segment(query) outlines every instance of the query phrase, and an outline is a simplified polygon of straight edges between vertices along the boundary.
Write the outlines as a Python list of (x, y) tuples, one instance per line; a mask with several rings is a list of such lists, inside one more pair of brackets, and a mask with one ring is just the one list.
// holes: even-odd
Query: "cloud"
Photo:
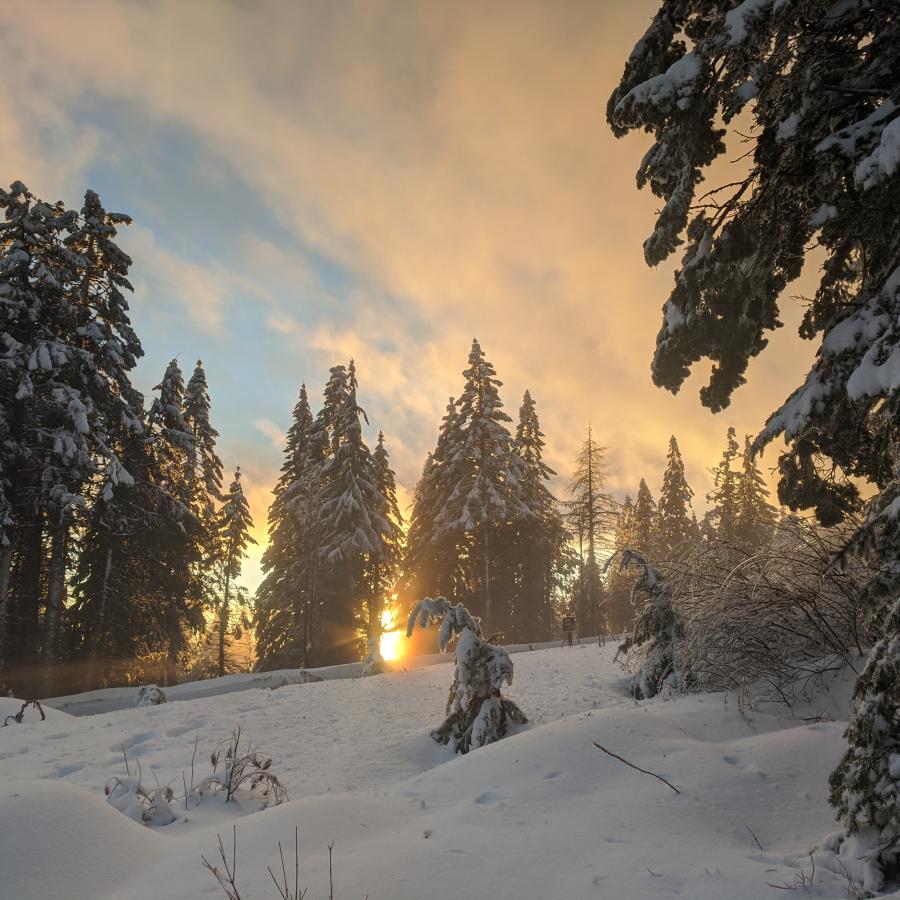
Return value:
[(271, 421), (263, 418), (259, 418), (254, 421), (255, 428), (266, 436), (276, 450), (280, 451), (284, 449), (286, 435), (285, 431)]
[[(87, 0), (0, 8), (0, 21), (15, 52), (0, 58), (0, 75), (15, 103), (0, 145), (40, 147), (48, 164), (57, 155), (37, 139), (24, 111), (52, 108), (84, 146), (142, 155), (119, 120), (83, 128), (63, 113), (89, 101), (128, 108), (132, 119), (185, 133), (199, 171), (207, 160), (225, 161), (237, 180), (222, 185), (241, 251), (228, 260), (204, 261), (167, 249), (141, 230), (131, 245), (142, 277), (165, 285), (198, 325), (227, 332), (238, 300), (260, 305), (259, 328), (278, 340), (258, 379), (280, 378), (300, 362), (325, 376), (328, 365), (354, 355), (359, 369), (361, 400), (387, 435), (402, 484), (411, 487), (434, 440), (447, 396), (459, 391), (470, 341), (476, 334), (505, 382), (502, 397), (513, 416), (524, 388), (533, 390), (548, 438), (548, 460), (565, 480), (589, 419), (607, 446), (612, 490), (633, 493), (642, 475), (657, 491), (669, 433), (677, 433), (695, 491), (701, 496), (728, 424), (752, 433), (800, 378), (813, 354), (786, 328), (750, 367), (750, 382), (725, 415), (714, 419), (696, 401), (697, 375), (677, 399), (652, 387), (648, 370), (663, 301), (671, 286), (671, 267), (647, 270), (640, 245), (652, 225), (656, 199), (634, 188), (632, 175), (647, 144), (643, 137), (614, 141), (603, 122), (603, 106), (633, 44), (659, 3), (513, 2), (405, 5), (367, 0), (339, 4), (119, 3)], [(261, 237), (245, 212), (250, 200), (263, 206), (287, 236), (279, 244)], [(260, 427), (255, 409), (243, 413), (249, 429)]]

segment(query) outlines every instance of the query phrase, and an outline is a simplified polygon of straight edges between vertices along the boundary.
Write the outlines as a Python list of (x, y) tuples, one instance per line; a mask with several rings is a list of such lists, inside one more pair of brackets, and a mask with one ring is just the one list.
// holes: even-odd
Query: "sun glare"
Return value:
[(402, 656), (404, 651), (403, 641), (404, 633), (398, 629), (393, 612), (389, 610), (385, 610), (382, 615), (382, 625), (383, 631), (380, 640), (380, 652), (383, 660), (395, 660)]

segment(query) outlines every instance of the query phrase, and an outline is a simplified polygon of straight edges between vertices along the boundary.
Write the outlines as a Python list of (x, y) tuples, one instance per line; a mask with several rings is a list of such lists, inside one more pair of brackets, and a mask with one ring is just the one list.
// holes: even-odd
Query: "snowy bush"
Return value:
[(897, 729), (900, 718), (900, 598), (897, 598), (884, 623), (884, 636), (871, 651), (866, 666), (857, 683), (855, 693), (856, 710), (846, 733), (849, 748), (830, 778), (830, 799), (845, 827), (845, 832), (836, 837), (830, 849), (839, 857), (847, 854), (844, 846), (868, 845), (863, 872), (866, 886), (873, 884), (873, 890), (881, 890), (885, 877), (897, 874), (900, 858), (900, 734)]
[(453, 605), (444, 597), (432, 598), (426, 597), (411, 610), (406, 635), (411, 636), (417, 622), (422, 629), (440, 621), (439, 649), (445, 653), (451, 640), (458, 635), (455, 651), (456, 663), (446, 708), (447, 719), (431, 735), (436, 741), (450, 745), (458, 754), (491, 743), (506, 735), (510, 722), (521, 724), (527, 722), (527, 718), (513, 701), (500, 696), (503, 683), (511, 684), (513, 679), (513, 664), (506, 650), (484, 640), (480, 624), (461, 603)]
[(632, 632), (618, 649), (616, 657), (623, 656), (630, 668), (637, 664), (637, 669), (628, 680), (628, 689), (637, 700), (655, 696), (667, 684), (677, 688), (690, 682), (686, 666), (676, 663), (677, 645), (684, 633), (683, 619), (673, 603), (671, 587), (657, 568), (649, 564), (642, 554), (630, 549), (621, 551), (620, 573), (633, 564), (640, 569), (632, 593), (633, 597), (644, 593), (648, 600), (638, 615)]
[(141, 707), (146, 706), (159, 705), (167, 702), (167, 698), (165, 692), (155, 684), (148, 684), (140, 687), (136, 698), (135, 707)]
[(107, 782), (105, 792), (109, 803), (133, 820), (149, 826), (163, 826), (172, 823), (176, 817), (171, 805), (174, 801), (183, 802), (186, 809), (201, 802), (207, 796), (221, 795), (225, 802), (235, 802), (244, 808), (251, 806), (258, 810), (281, 804), (288, 799), (287, 792), (277, 777), (270, 769), (272, 761), (249, 744), (242, 746), (242, 731), (239, 725), (228, 740), (222, 742), (211, 755), (212, 772), (194, 788), (194, 760), (197, 750), (196, 740), (190, 770), (190, 784), (186, 772), (180, 777), (185, 791), (176, 796), (169, 784), (151, 789), (144, 786), (139, 761), (136, 765), (137, 776), (133, 776), (127, 755), (123, 749), (126, 773), (125, 777), (114, 777)]
[(174, 797), (171, 787), (167, 786), (148, 789), (143, 786), (139, 778), (128, 775), (123, 778), (112, 778), (104, 788), (108, 803), (133, 820), (149, 826), (165, 826), (175, 821), (175, 815), (170, 805)]
[(845, 538), (839, 530), (824, 530), (809, 521), (793, 517), (782, 520), (769, 542), (754, 548), (719, 540), (701, 541), (688, 550), (682, 559), (666, 569), (677, 607), (684, 619), (684, 630), (677, 651), (700, 688), (735, 691), (742, 703), (771, 698), (791, 705), (796, 699), (810, 697), (825, 673), (853, 665), (872, 640), (861, 620), (858, 599), (862, 586), (870, 575), (860, 560), (850, 560), (840, 569), (833, 564), (834, 554)]

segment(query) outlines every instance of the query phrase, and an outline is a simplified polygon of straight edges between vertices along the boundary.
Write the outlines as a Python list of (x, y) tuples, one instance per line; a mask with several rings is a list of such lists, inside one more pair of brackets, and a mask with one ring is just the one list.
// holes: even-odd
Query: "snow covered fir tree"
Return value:
[(411, 636), (417, 624), (422, 628), (439, 623), (438, 645), (441, 653), (446, 652), (452, 640), (456, 639), (454, 672), (446, 707), (447, 718), (431, 735), (437, 742), (450, 745), (455, 752), (464, 754), (470, 750), (495, 742), (506, 735), (511, 724), (527, 724), (527, 717), (512, 700), (501, 696), (502, 685), (513, 683), (513, 664), (507, 651), (485, 639), (479, 622), (461, 603), (453, 605), (444, 597), (432, 598), (426, 597), (414, 606), (410, 613), (406, 635)]
[[(651, 132), (654, 142), (638, 169), (638, 187), (648, 186), (664, 205), (643, 248), (647, 264), (656, 265), (684, 245), (673, 291), (666, 302), (651, 374), (658, 385), (677, 392), (698, 360), (705, 357), (714, 363), (700, 401), (713, 410), (723, 409), (745, 378), (749, 361), (766, 349), (766, 332), (779, 326), (779, 301), (814, 247), (824, 260), (814, 297), (808, 299), (799, 336), (819, 343), (809, 376), (770, 417), (751, 452), (783, 435), (788, 446), (779, 459), (779, 500), (793, 510), (811, 509), (823, 524), (834, 525), (853, 513), (861, 501), (855, 479), (866, 479), (877, 491), (846, 554), (865, 553), (878, 571), (865, 593), (869, 614), (883, 634), (858, 685), (855, 717), (847, 732), (848, 754), (831, 778), (832, 800), (849, 841), (867, 830), (876, 834), (865, 852), (870, 866), (865, 889), (877, 890), (897, 869), (896, 790), (900, 773), (892, 763), (899, 741), (896, 697), (877, 688), (894, 677), (898, 620), (894, 610), (900, 588), (898, 531), (896, 493), (900, 388), (900, 252), (896, 239), (900, 188), (897, 48), (900, 44), (900, 17), (891, 1), (824, 5), (815, 2), (710, 4), (666, 0), (628, 59), (621, 81), (608, 101), (608, 121), (616, 136), (635, 130)], [(697, 198), (696, 187), (739, 135), (744, 142), (740, 170)]]

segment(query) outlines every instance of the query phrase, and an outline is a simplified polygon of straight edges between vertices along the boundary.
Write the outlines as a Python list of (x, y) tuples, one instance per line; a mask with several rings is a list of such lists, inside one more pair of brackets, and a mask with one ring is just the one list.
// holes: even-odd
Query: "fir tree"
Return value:
[(463, 373), (465, 382), (453, 421), (454, 431), (448, 435), (449, 451), (441, 475), (446, 501), (437, 509), (433, 537), (467, 538), (469, 559), (473, 562), (473, 575), (479, 583), (479, 605), (484, 614), (485, 627), (489, 634), (505, 611), (494, 608), (494, 586), (492, 580), (492, 564), (498, 556), (491, 540), (502, 540), (504, 529), (515, 520), (529, 517), (530, 513), (521, 496), (522, 463), (512, 451), (512, 437), (506, 425), (512, 419), (503, 411), (499, 393), (500, 381), (477, 341), (473, 340), (468, 367)]
[(367, 657), (366, 674), (377, 674), (383, 667), (380, 649), (386, 600), (397, 579), (403, 550), (402, 516), (397, 501), (395, 474), (391, 468), (383, 432), (379, 431), (377, 445), (373, 454), (374, 482), (382, 517), (390, 528), (381, 536), (382, 552), (377, 555), (369, 555), (366, 567), (367, 593), (366, 627), (367, 637)]
[(676, 663), (676, 642), (684, 636), (684, 620), (673, 604), (671, 588), (658, 569), (651, 565), (641, 553), (627, 549), (621, 553), (620, 571), (624, 572), (632, 565), (638, 567), (639, 573), (633, 588), (634, 593), (646, 595), (646, 601), (635, 622), (634, 629), (617, 651), (617, 656), (637, 653), (640, 660), (638, 671), (629, 678), (629, 690), (636, 699), (645, 699), (655, 696), (666, 683), (683, 684), (688, 680), (685, 672), (679, 672)]
[(646, 482), (642, 477), (639, 484), (636, 501), (634, 506), (632, 527), (634, 539), (634, 546), (645, 558), (656, 558), (657, 508)]
[(191, 511), (191, 484), (185, 476), (193, 446), (193, 436), (184, 418), (184, 380), (176, 359), (168, 364), (161, 383), (153, 389), (160, 392), (151, 405), (148, 417), (149, 446), (151, 459), (148, 474), (154, 487), (166, 498), (160, 511), (163, 517), (162, 527), (155, 529), (156, 549), (160, 563), (161, 579), (167, 586), (161, 616), (167, 647), (167, 662), (166, 681), (173, 679), (179, 656), (186, 646), (188, 631), (203, 627), (201, 595), (195, 574), (195, 568), (202, 553), (200, 523)]
[(506, 650), (485, 640), (479, 623), (462, 604), (452, 605), (443, 596), (434, 599), (426, 597), (412, 608), (408, 621), (407, 636), (411, 636), (417, 622), (422, 629), (440, 621), (439, 650), (444, 653), (453, 637), (459, 636), (455, 648), (456, 665), (446, 708), (447, 717), (440, 727), (431, 732), (437, 742), (449, 745), (460, 754), (496, 741), (505, 736), (511, 723), (524, 724), (528, 720), (515, 703), (501, 695), (502, 684), (513, 684), (513, 664)]
[(129, 323), (125, 296), (130, 259), (114, 244), (118, 225), (130, 223), (129, 217), (105, 211), (97, 195), (88, 190), (80, 213), (41, 202), (18, 181), (0, 194), (6, 222), (0, 227), (0, 329), (4, 346), (4, 364), (0, 378), (0, 435), (4, 439), (0, 460), (0, 518), (3, 524), (0, 554), (0, 657), (8, 658), (11, 650), (27, 660), (39, 653), (50, 663), (58, 655), (60, 631), (66, 604), (66, 572), (71, 563), (71, 531), (88, 500), (89, 491), (104, 467), (117, 467), (114, 446), (121, 429), (140, 429), (128, 375), (142, 349)]
[(522, 499), (530, 512), (528, 519), (520, 519), (514, 535), (514, 556), (512, 566), (517, 587), (509, 630), (517, 640), (547, 640), (550, 636), (554, 626), (553, 594), (565, 554), (568, 537), (555, 498), (549, 489), (548, 482), (556, 473), (543, 461), (544, 435), (541, 430), (535, 402), (527, 389), (520, 409), (513, 450), (522, 463), (520, 490)]
[(738, 480), (737, 499), (736, 531), (738, 540), (746, 546), (753, 547), (761, 546), (769, 541), (773, 534), (777, 518), (777, 511), (768, 501), (770, 492), (759, 470), (749, 436), (746, 436), (743, 454), (741, 472)]
[(727, 434), (726, 447), (719, 465), (712, 470), (714, 488), (707, 496), (707, 501), (713, 505), (705, 517), (705, 524), (708, 536), (726, 542), (736, 542), (739, 538), (738, 517), (739, 473), (735, 471), (734, 464), (739, 455), (738, 445), (733, 427), (729, 427)]
[[(824, 254), (820, 280), (801, 323), (800, 336), (820, 342), (808, 377), (769, 420), (756, 448), (783, 434), (790, 445), (779, 461), (779, 501), (793, 510), (812, 507), (823, 524), (837, 524), (858, 505), (858, 490), (845, 474), (870, 480), (882, 494), (896, 484), (897, 424), (900, 419), (900, 383), (896, 376), (900, 339), (900, 261), (896, 239), (896, 211), (900, 193), (900, 168), (896, 163), (900, 72), (894, 64), (900, 33), (896, 4), (887, 0), (826, 6), (813, 0), (728, 5), (665, 0), (643, 38), (635, 47), (608, 105), (608, 117), (615, 134), (647, 129), (656, 141), (641, 163), (637, 179), (666, 201), (644, 254), (653, 265), (688, 241), (665, 312), (652, 371), (656, 383), (674, 391), (681, 387), (696, 362), (707, 356), (713, 362), (709, 384), (701, 390), (701, 401), (714, 410), (723, 409), (744, 378), (749, 360), (766, 348), (766, 332), (779, 326), (778, 302), (789, 283), (799, 275), (810, 247)], [(880, 571), (867, 595), (881, 610), (893, 610), (900, 587), (898, 541), (884, 524), (886, 507), (876, 494), (853, 547), (869, 546)], [(749, 166), (738, 178), (707, 191), (704, 203), (693, 205), (695, 186), (705, 181), (704, 170), (726, 151), (726, 136), (741, 111), (750, 117)], [(900, 778), (892, 764), (890, 742), (865, 743), (865, 728), (849, 731), (850, 755), (860, 749), (872, 771), (886, 773), (876, 791), (889, 796)], [(896, 873), (895, 832), (873, 859), (886, 876)], [(887, 614), (885, 641), (895, 641), (899, 620)], [(855, 721), (865, 722), (871, 708), (859, 694)], [(858, 827), (847, 806), (838, 806), (848, 832)], [(841, 798), (847, 770), (837, 772), (832, 797)], [(881, 799), (873, 794), (859, 808), (877, 809)]]
[(223, 564), (222, 555), (227, 552), (218, 540), (219, 536), (215, 523), (216, 505), (222, 496), (222, 463), (215, 450), (218, 433), (212, 425), (210, 417), (211, 406), (206, 377), (202, 363), (199, 359), (185, 389), (183, 409), (184, 421), (192, 437), (185, 476), (188, 483), (186, 494), (189, 500), (189, 507), (199, 526), (199, 542), (201, 550), (193, 575), (203, 603), (218, 610), (220, 603), (216, 596), (217, 591), (215, 570)]
[(262, 660), (292, 652), (299, 652), (307, 666), (317, 637), (317, 608), (314, 598), (314, 582), (319, 541), (318, 514), (319, 497), (317, 471), (323, 442), (313, 439), (313, 420), (305, 384), (301, 386), (287, 437), (280, 477), (273, 491), (273, 500), (268, 513), (269, 542), (262, 558), (263, 579), (257, 592), (255, 627), (258, 657)]
[(666, 465), (658, 506), (657, 556), (662, 560), (671, 559), (688, 545), (700, 538), (691, 502), (694, 493), (686, 481), (684, 465), (675, 435), (670, 438)]
[(218, 574), (222, 591), (218, 615), (218, 676), (225, 675), (226, 644), (231, 618), (231, 606), (233, 598), (233, 583), (240, 575), (248, 544), (257, 544), (251, 533), (252, 521), (248, 503), (242, 489), (240, 467), (236, 467), (233, 479), (219, 509), (214, 523), (219, 545), (222, 549)]
[(458, 407), (452, 396), (447, 403), (446, 412), (442, 420), (435, 449), (428, 455), (414, 493), (404, 564), (405, 587), (416, 597), (432, 590), (453, 600), (461, 600), (465, 591), (457, 550), (457, 536), (438, 530), (438, 517), (449, 496), (451, 488), (448, 477), (449, 461), (454, 448), (452, 441), (457, 437)]
[(388, 503), (378, 490), (375, 462), (363, 438), (360, 418), (366, 418), (365, 413), (358, 405), (355, 368), (352, 359), (345, 375), (345, 392), (334, 409), (334, 419), (329, 423), (332, 451), (322, 466), (322, 502), (321, 506), (322, 540), (320, 558), (329, 587), (327, 614), (330, 622), (339, 628), (351, 628), (360, 612), (357, 605), (361, 592), (368, 595), (365, 599), (370, 608), (379, 604), (372, 595), (378, 576), (371, 575), (389, 560), (397, 537), (396, 528), (390, 521)]

